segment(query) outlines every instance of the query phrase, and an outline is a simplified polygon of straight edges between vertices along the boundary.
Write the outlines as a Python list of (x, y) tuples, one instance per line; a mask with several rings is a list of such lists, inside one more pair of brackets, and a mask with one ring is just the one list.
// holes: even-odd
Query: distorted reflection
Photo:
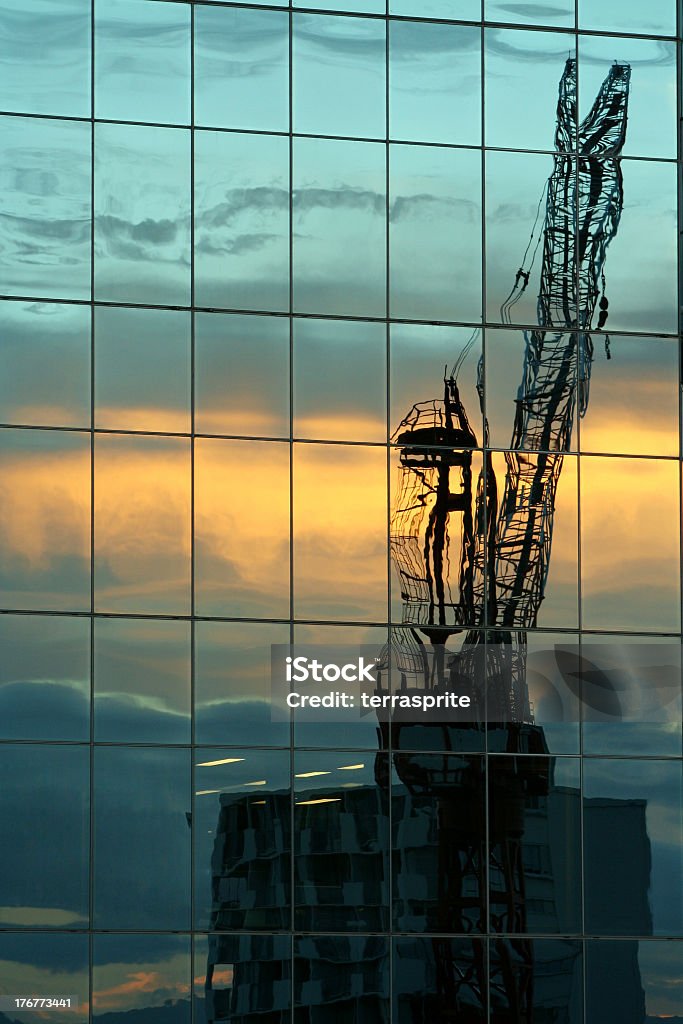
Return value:
[[(21, 934), (6, 932), (0, 934), (0, 991), (13, 994), (17, 992), (31, 993), (35, 996), (51, 997), (62, 993), (77, 997), (78, 1008), (50, 1010), (50, 1020), (57, 1024), (87, 1024), (89, 1017), (89, 991), (88, 966), (89, 960), (88, 937), (86, 933), (43, 933)], [(3, 1014), (6, 1022), (11, 1019)], [(37, 1016), (34, 1010), (31, 1016)]]
[(107, 1024), (141, 1024), (145, 1021), (154, 1020), (170, 1024), (190, 1024), (190, 1001), (191, 965), (189, 936), (162, 934), (97, 934), (93, 942), (93, 969), (92, 1018)]

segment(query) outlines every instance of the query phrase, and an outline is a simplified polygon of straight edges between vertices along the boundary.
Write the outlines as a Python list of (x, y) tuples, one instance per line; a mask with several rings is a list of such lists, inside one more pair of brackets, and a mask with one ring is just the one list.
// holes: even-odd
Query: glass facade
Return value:
[[(618, 1024), (683, 1023), (683, 732), (681, 676), (681, 438), (679, 297), (681, 14), (674, 1), (329, 0), (318, 4), (277, 0), (0, 0), (0, 994), (77, 999), (78, 1009), (55, 1008), (49, 1020), (136, 1024)], [(269, 709), (271, 644), (377, 645), (394, 693), (440, 691), (482, 670), (488, 712), (472, 722), (274, 720)], [(36, 1019), (2, 1003), (0, 1021)]]

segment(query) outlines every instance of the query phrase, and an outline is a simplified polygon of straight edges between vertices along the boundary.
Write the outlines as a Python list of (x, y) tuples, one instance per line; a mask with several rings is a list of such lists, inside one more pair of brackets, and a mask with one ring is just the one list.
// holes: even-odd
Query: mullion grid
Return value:
[[(94, 129), (95, 129), (94, 100), (95, 99), (94, 6), (95, 0), (92, 1), (91, 41), (93, 46), (93, 56), (91, 61), (91, 139), (93, 140), (91, 153), (91, 302), (89, 303), (91, 309), (90, 357), (91, 357), (91, 409), (90, 410), (91, 421), (90, 421), (89, 433), (91, 438), (91, 486), (90, 529), (91, 565), (90, 565), (90, 609), (87, 614), (90, 620), (91, 703), (90, 703), (90, 739), (89, 739), (91, 774), (90, 774), (90, 841), (91, 863), (92, 864), (93, 844), (94, 844), (94, 819), (93, 820), (94, 804), (93, 804), (93, 795), (94, 773), (93, 772), (94, 751), (95, 751), (95, 734), (94, 734), (94, 624), (96, 617), (94, 604), (94, 552), (95, 552), (94, 513), (95, 503), (95, 491), (94, 491), (95, 439), (97, 434), (126, 433), (138, 434), (138, 431), (95, 431), (94, 412), (95, 390), (95, 310), (99, 305), (127, 305), (126, 303), (101, 303), (96, 300), (94, 288), (95, 254), (95, 207), (94, 206), (95, 175), (94, 175)], [(277, 11), (288, 10), (290, 15), (289, 116), (290, 117), (289, 133), (257, 133), (257, 134), (287, 134), (290, 140), (290, 224), (289, 246), (290, 245), (290, 278), (289, 277), (290, 300), (287, 314), (271, 313), (270, 311), (232, 311), (241, 313), (287, 316), (290, 322), (289, 392), (290, 392), (290, 416), (289, 438), (276, 438), (288, 444), (290, 448), (290, 608), (291, 616), (289, 620), (291, 639), (294, 639), (293, 629), (296, 620), (294, 599), (294, 521), (293, 521), (293, 488), (295, 483), (293, 478), (294, 429), (293, 428), (293, 335), (292, 335), (294, 319), (293, 294), (293, 262), (292, 263), (293, 225), (292, 197), (293, 142), (295, 135), (292, 132), (292, 76), (291, 45), (292, 44), (292, 20), (295, 13), (346, 14), (353, 17), (368, 17), (381, 20), (384, 17), (388, 28), (388, 12), (385, 15), (366, 15), (359, 12), (325, 12), (315, 8), (295, 8), (290, 5), (285, 8), (277, 6), (272, 8), (261, 5), (253, 9)], [(391, 445), (388, 443), (392, 426), (390, 409), (390, 377), (391, 348), (389, 328), (391, 323), (407, 323), (417, 325), (426, 321), (390, 320), (390, 304), (389, 254), (390, 189), (389, 168), (390, 168), (390, 141), (389, 142), (388, 123), (389, 104), (389, 62), (388, 62), (388, 32), (387, 32), (387, 55), (386, 77), (387, 99), (387, 136), (383, 143), (386, 148), (386, 184), (385, 209), (386, 209), (386, 301), (387, 301), (387, 316), (383, 318), (334, 316), (329, 319), (371, 321), (375, 319), (387, 324), (386, 353), (387, 354), (386, 371), (387, 372), (386, 393), (387, 393), (387, 475), (388, 475), (387, 501), (389, 503), (391, 494)], [(194, 311), (198, 309), (194, 300), (194, 178), (191, 179), (191, 208), (192, 208), (191, 224), (192, 246), (191, 249), (191, 288), (192, 296), (190, 305), (192, 312), (192, 335), (191, 335), (191, 429), (189, 434), (191, 440), (191, 473), (194, 484), (194, 446), (196, 437), (217, 435), (198, 435), (195, 431), (194, 412), (195, 412), (194, 365), (195, 365)], [(191, 554), (191, 613), (190, 620), (193, 628), (191, 634), (192, 753), (195, 750), (195, 736), (194, 736), (195, 653), (194, 624), (198, 621), (255, 621), (255, 620), (226, 619), (205, 619), (205, 617), (197, 616), (195, 607), (195, 562), (194, 562), (194, 538), (192, 543), (192, 554)], [(486, 216), (485, 216), (485, 167), (482, 165), (482, 302), (484, 310), (486, 309)], [(92, 942), (94, 917), (93, 917), (93, 883), (95, 882), (92, 871), (90, 876), (90, 944), (89, 943), (90, 981), (90, 1005), (92, 1006), (92, 957), (93, 957)], [(391, 883), (391, 866), (389, 880), (390, 931), (386, 937), (389, 944), (390, 972), (394, 971), (391, 965), (393, 960), (393, 935), (405, 934), (394, 930), (393, 915), (390, 913), (394, 898)], [(292, 827), (294, 823), (293, 810), (294, 809), (294, 787), (293, 787), (294, 763), (294, 727), (290, 729), (290, 765), (291, 765), (291, 820)], [(485, 94), (482, 92), (481, 115), (482, 115), (482, 147), (446, 147), (446, 148), (481, 148), (483, 159), (487, 151), (496, 151), (498, 148), (485, 146)], [(486, 328), (499, 328), (501, 325), (494, 322), (489, 323), (485, 318), (482, 324), (468, 326), (482, 326), (482, 355), (486, 362)], [(174, 619), (174, 618), (183, 618), (183, 616), (130, 615), (96, 616), (106, 618)], [(194, 152), (194, 73), (191, 76), (191, 100), (193, 113), (190, 127), (192, 153)], [(191, 917), (190, 917), (190, 927), (194, 935), (195, 914), (194, 914), (194, 868), (191, 868)], [(578, 543), (579, 543), (579, 577), (577, 587), (579, 588), (579, 615), (581, 616), (581, 530), (579, 520)], [(576, 24), (574, 29), (559, 30), (574, 37), (576, 45), (578, 34), (578, 0), (574, 3), (577, 10)], [(581, 479), (580, 480), (581, 450), (578, 447), (576, 458), (579, 473), (578, 492), (579, 491), (579, 511), (581, 510)], [(485, 751), (481, 756), (485, 766), (486, 779), (488, 788), (489, 770), (488, 770), (489, 751), (488, 751), (488, 737)], [(291, 884), (292, 914), (294, 909), (294, 859), (292, 855)], [(389, 583), (387, 609), (388, 623), (391, 621), (391, 584)], [(292, 1013), (294, 1013), (294, 954), (292, 949)], [(419, 18), (397, 17), (396, 19), (401, 21), (439, 21), (440, 19), (419, 19)], [(550, 32), (552, 29), (544, 26), (525, 26), (523, 27), (528, 32), (536, 29)], [(483, 22), (483, 11), (482, 12), (482, 23), (494, 27), (512, 28), (513, 26), (493, 22)], [(581, 730), (579, 765), (583, 766), (583, 730)], [(677, 51), (679, 55), (679, 71), (680, 71), (680, 11), (679, 14)], [(614, 33), (582, 32), (582, 35), (603, 36), (612, 36)], [(191, 60), (194, 72), (194, 32), (192, 26)], [(487, 930), (482, 937), (484, 942), (491, 938), (491, 934), (488, 930), (490, 922), (487, 915)], [(487, 451), (499, 451), (502, 449), (481, 445), (485, 455)], [(192, 487), (192, 518), (194, 536), (194, 486)], [(389, 798), (389, 835), (391, 841), (391, 798)], [(194, 940), (191, 951), (191, 968), (194, 976)], [(485, 53), (483, 44), (481, 49), (482, 73), (484, 69)], [(137, 744), (116, 744), (103, 743), (102, 746), (135, 746)], [(294, 942), (295, 929), (293, 919), (291, 920), (291, 941)], [(487, 861), (486, 872), (487, 873), (487, 906), (488, 906), (488, 884), (489, 865)], [(218, 6), (249, 6), (248, 4), (223, 4)], [(546, 152), (546, 151), (509, 150), (509, 152)], [(388, 750), (386, 755), (389, 758), (389, 764), (391, 768), (392, 751)], [(184, 436), (183, 434), (172, 434), (160, 433), (160, 436)], [(296, 443), (321, 443), (314, 440), (298, 441)], [(194, 24), (194, 7), (197, 6), (192, 2), (192, 25)], [(74, 614), (74, 613), (54, 613), (54, 612), (37, 613), (37, 614)], [(463, 22), (462, 24), (479, 26), (476, 22)], [(485, 86), (485, 76), (482, 74), (482, 88)], [(679, 113), (680, 113), (680, 86), (678, 95)], [(429, 143), (411, 143), (412, 145), (430, 145)], [(296, 314), (303, 319), (308, 318), (306, 314)], [(387, 540), (389, 535), (389, 520), (387, 519)], [(64, 429), (48, 427), (47, 428), (30, 428), (29, 429)], [(635, 34), (623, 35), (630, 40)], [(522, 329), (522, 324), (513, 328), (518, 331)], [(343, 444), (348, 442), (324, 442), (335, 444)], [(585, 999), (585, 968), (583, 973)], [(192, 161), (192, 175), (194, 174), (194, 160)], [(679, 193), (679, 221), (681, 213), (680, 213), (680, 193)], [(635, 458), (649, 458), (649, 456), (635, 456)], [(579, 619), (580, 635), (583, 635), (581, 631), (581, 619)], [(581, 816), (581, 829), (583, 830), (583, 816)], [(194, 843), (192, 844), (192, 857), (194, 857)], [(192, 1001), (192, 1013), (194, 1014), (194, 1000)], [(681, 157), (679, 140), (679, 165)], [(549, 632), (557, 632), (562, 630), (552, 629)], [(390, 561), (387, 562), (387, 569), (390, 570)], [(573, 628), (568, 628), (568, 632), (574, 632)], [(586, 935), (582, 924), (582, 935)], [(320, 317), (311, 315), (312, 320)], [(651, 38), (639, 35), (637, 38)], [(191, 786), (194, 795), (194, 781)], [(488, 848), (488, 835), (485, 847)], [(650, 159), (650, 158), (631, 158), (631, 159)], [(177, 0), (177, 2), (186, 2), (186, 0)], [(229, 315), (231, 311), (222, 311)], [(389, 864), (393, 862), (389, 855)], [(450, 21), (445, 22), (446, 24), (454, 24)], [(113, 122), (113, 123), (129, 123), (129, 122)], [(381, 144), (382, 140), (374, 140)], [(161, 746), (177, 746), (165, 744)], [(581, 843), (582, 853), (583, 853), (583, 842)], [(181, 126), (175, 126), (185, 131)], [(301, 136), (301, 137), (316, 137), (316, 136)], [(354, 442), (363, 445), (364, 442)], [(487, 815), (487, 829), (488, 829), (488, 815)], [(633, 332), (635, 335), (642, 332)], [(583, 885), (583, 870), (582, 873), (582, 885)], [(168, 308), (168, 307), (155, 307), (155, 308)], [(17, 297), (7, 296), (12, 299)], [(441, 144), (433, 144), (439, 147)], [(263, 437), (257, 440), (265, 440)], [(658, 458), (670, 458), (660, 456)], [(498, 757), (505, 755), (497, 754)], [(662, 37), (652, 37), (652, 38), (662, 38)], [(361, 141), (371, 141), (366, 139)], [(55, 300), (45, 300), (45, 301), (55, 301)], [(628, 332), (618, 332), (627, 334)], [(578, 275), (577, 275), (577, 284), (578, 284)], [(582, 899), (582, 908), (583, 908), (583, 899)], [(551, 938), (551, 936), (542, 937)]]

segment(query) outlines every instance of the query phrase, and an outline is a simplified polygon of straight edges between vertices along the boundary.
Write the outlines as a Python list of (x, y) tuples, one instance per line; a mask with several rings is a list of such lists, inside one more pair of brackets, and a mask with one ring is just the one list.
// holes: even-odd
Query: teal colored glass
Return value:
[(481, 21), (481, 0), (389, 0), (389, 14), (412, 17), (421, 17), (448, 20)]
[(185, 124), (190, 123), (190, 36), (191, 10), (189, 5), (145, 0), (95, 0), (95, 117), (105, 119)]
[[(576, 55), (575, 37), (563, 33), (528, 31), (513, 29), (486, 29), (485, 34), (485, 112), (486, 116), (485, 139), (487, 145), (500, 148), (554, 150), (559, 85), (567, 59)], [(597, 91), (597, 87), (591, 94), (591, 103)]]
[(3, 992), (13, 991), (17, 983), (17, 964), (26, 965), (33, 990), (48, 993), (54, 991), (55, 977), (68, 979), (70, 993), (78, 998), (79, 1009), (52, 1010), (50, 1019), (56, 1024), (88, 1024), (89, 982), (89, 941), (87, 932), (35, 932), (19, 934), (9, 931), (0, 934), (0, 982)]
[(91, 0), (4, 0), (0, 9), (0, 109), (25, 113), (80, 117), (90, 117), (90, 26)]
[(292, 7), (297, 8), (313, 8), (325, 11), (332, 11), (375, 14), (385, 14), (385, 0), (294, 0)]
[(98, 934), (93, 936), (92, 953), (92, 985), (93, 1021), (104, 1021), (117, 1017), (134, 1021), (147, 1017), (152, 1020), (163, 1015), (172, 1008), (175, 1024), (191, 1024), (191, 1004), (189, 996), (191, 973), (191, 940), (189, 935), (159, 934)]
[(484, 16), (487, 21), (499, 22), (524, 25), (573, 28), (575, 24), (575, 0), (552, 0), (551, 4), (543, 0), (531, 0), (521, 3), (511, 3), (507, 0), (484, 0)]
[(0, 319), (4, 326), (0, 338), (0, 422), (11, 425), (90, 427), (90, 311), (87, 306), (64, 303), (42, 303), (15, 301), (0, 302)]
[(680, 979), (683, 974), (683, 944), (666, 939), (624, 940), (588, 939), (586, 943), (586, 1024), (603, 1024), (611, 1018), (627, 1021), (636, 1006), (641, 1019), (653, 1021), (669, 1019), (676, 1024), (676, 1017), (680, 1015)]
[(195, 80), (194, 107), (196, 124), (210, 127), (287, 132), (289, 127), (289, 16), (286, 12), (260, 11), (246, 8), (210, 7), (198, 5), (195, 9)]
[(477, 145), (481, 142), (481, 30), (473, 27), (430, 24), (426, 22), (394, 21), (390, 23), (389, 104), (389, 132), (391, 138), (406, 141)]
[(294, 139), (294, 230), (293, 245), (294, 305), (296, 311), (337, 315), (384, 316), (386, 305), (386, 272), (385, 145), (363, 142), (311, 139)]
[(69, 299), (90, 299), (91, 127), (86, 123), (18, 117), (0, 117), (0, 132), (3, 142), (0, 157), (0, 277), (4, 294)]
[(472, 150), (393, 145), (390, 149), (390, 315), (397, 318), (475, 322), (481, 320), (481, 154)]
[(95, 295), (98, 300), (171, 305), (189, 305), (190, 294), (190, 132), (167, 128), (97, 124), (95, 132)]
[(285, 137), (198, 131), (195, 135), (195, 297), (197, 305), (222, 308), (269, 310), (287, 311), (289, 304), (289, 142)]
[(301, 14), (293, 18), (293, 130), (298, 133), (356, 137), (381, 138), (386, 137), (386, 54), (385, 23), (381, 20)]
[(578, 76), (579, 116), (583, 117), (587, 114), (602, 83), (614, 62), (630, 64), (631, 68), (627, 124), (623, 155), (667, 159), (676, 159), (676, 101), (677, 85), (676, 62), (676, 44), (665, 40), (579, 36), (579, 59)]
[(651, 0), (647, 4), (630, 2), (622, 0), (578, 0), (579, 22), (580, 29), (612, 32), (676, 36), (676, 0)]

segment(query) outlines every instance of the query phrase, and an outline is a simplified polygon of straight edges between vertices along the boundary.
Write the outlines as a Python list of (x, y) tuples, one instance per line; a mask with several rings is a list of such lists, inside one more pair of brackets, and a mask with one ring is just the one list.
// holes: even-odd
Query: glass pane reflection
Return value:
[(203, 439), (195, 443), (195, 570), (197, 613), (207, 615), (274, 618), (285, 617), (289, 611), (289, 445), (276, 442), (211, 440)]
[(651, 940), (642, 942), (623, 940), (614, 941), (600, 940), (586, 941), (586, 1024), (603, 1024), (612, 1017), (616, 1019), (646, 1021), (670, 1020), (675, 1024), (680, 1011), (680, 979), (683, 973), (683, 943)]
[(22, 430), (6, 428), (0, 431), (0, 585), (3, 606), (7, 608), (47, 610), (88, 610), (90, 602), (90, 437), (86, 434), (63, 431)]
[(190, 626), (188, 622), (156, 620), (95, 619), (94, 636), (95, 739), (102, 741), (172, 743), (190, 742)]
[(190, 8), (183, 4), (167, 3), (157, 0), (153, 4), (130, 0), (95, 0), (95, 117), (105, 119), (185, 124), (190, 123)]
[(583, 982), (582, 945), (579, 941), (531, 939), (497, 939), (493, 945), (490, 956), (491, 988), (491, 1021), (502, 1021), (514, 1014), (523, 1013), (527, 1020), (535, 1022), (548, 1021), (560, 1021), (564, 1024), (583, 1024)]
[(95, 311), (95, 425), (97, 429), (151, 430), (161, 432), (190, 432), (190, 313), (165, 310), (136, 309), (98, 307)]
[(286, 13), (234, 8), (212, 8), (197, 4), (195, 8), (195, 122), (203, 126), (266, 131), (287, 131), (289, 126), (289, 19)]
[(1, 302), (0, 309), (3, 331), (0, 341), (0, 423), (35, 426), (76, 426), (88, 428), (90, 419), (90, 312), (87, 307), (60, 303)]
[(381, 936), (294, 936), (294, 1024), (311, 1024), (325, 1014), (327, 1020), (382, 1022), (388, 1021), (389, 1007), (389, 955), (388, 940)]
[(479, 21), (481, 17), (481, 0), (389, 0), (389, 13), (397, 15), (447, 19)]
[(270, 1024), (291, 1024), (291, 937), (287, 935), (196, 935), (194, 942), (194, 1024), (212, 1024), (220, 1020), (246, 1020), (248, 1016), (257, 1015)]
[(0, 735), (3, 739), (38, 740), (88, 740), (90, 728), (90, 623), (86, 617), (15, 615), (3, 614), (0, 618)]
[(97, 934), (93, 941), (93, 1019), (113, 1022), (125, 1019), (132, 1022), (143, 1019), (143, 1015), (149, 1014), (149, 1019), (162, 1018), (155, 1010), (165, 1009), (166, 1015), (172, 1016), (173, 1024), (190, 1024), (190, 993), (191, 971), (190, 937), (177, 935), (115, 935)]
[(676, 0), (654, 0), (646, 5), (630, 3), (624, 3), (620, 0), (578, 0), (579, 26), (584, 29), (612, 32), (647, 34), (676, 35)]
[(0, 933), (0, 991), (13, 994), (20, 992), (49, 998), (61, 993), (76, 996), (78, 1000), (78, 1009), (50, 1009), (50, 1020), (57, 1024), (88, 1024), (89, 974), (88, 967), (89, 955), (87, 934), (66, 933), (34, 934), (19, 934), (11, 933)]
[(91, 126), (85, 123), (31, 118), (0, 117), (3, 145), (0, 160), (0, 195), (3, 201), (0, 216), (0, 272), (3, 294), (68, 299), (90, 299), (91, 199)]
[(94, 802), (94, 926), (99, 929), (184, 930), (190, 922), (190, 816), (191, 810), (190, 777), (190, 751), (184, 748), (98, 747), (95, 752)]
[(486, 1021), (487, 985), (488, 970), (485, 941), (477, 938), (426, 938), (415, 937), (394, 939), (393, 956), (393, 1024), (426, 1024), (430, 1021), (446, 1020), (454, 1013), (472, 1024), (482, 1024)]
[(386, 441), (386, 329), (383, 324), (348, 322), (333, 320), (297, 319), (294, 324), (294, 436), (309, 439), (377, 442)]
[(195, 927), (214, 931), (287, 929), (290, 925), (291, 860), (290, 752), (212, 748), (196, 749), (194, 774), (195, 898)]
[(553, 0), (552, 4), (547, 3), (543, 0), (531, 0), (531, 2), (515, 2), (511, 3), (507, 0), (484, 0), (484, 18), (489, 21), (513, 23), (521, 25), (526, 24), (573, 28), (575, 23), (575, 0)]
[(190, 490), (191, 486), (190, 445), (187, 439), (138, 436), (97, 435), (95, 441), (95, 555), (94, 574), (96, 611), (105, 612), (135, 612), (187, 614), (190, 604)]
[(481, 315), (481, 156), (475, 151), (393, 145), (390, 150), (390, 305), (392, 317), (415, 319), (480, 321)]
[[(0, 928), (87, 928), (89, 917), (89, 752), (87, 746), (29, 745), (3, 744), (0, 748), (0, 816), (7, 825), (0, 843)], [(40, 825), (35, 819), (39, 808)]]
[(26, 113), (61, 115), (67, 117), (90, 117), (90, 24), (91, 0), (4, 0), (0, 14), (0, 68), (2, 72), (2, 84), (0, 88), (0, 109)]
[(95, 134), (95, 291), (99, 300), (176, 305), (188, 305), (190, 296), (190, 132), (176, 129), (122, 125), (97, 124)]

